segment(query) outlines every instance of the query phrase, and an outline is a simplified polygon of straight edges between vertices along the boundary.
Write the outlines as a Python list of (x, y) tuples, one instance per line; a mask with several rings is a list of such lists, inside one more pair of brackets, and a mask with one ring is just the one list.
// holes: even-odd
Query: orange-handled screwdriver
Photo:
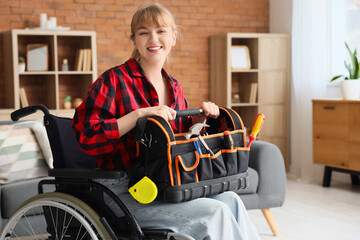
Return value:
[(262, 127), (263, 124), (265, 119), (265, 115), (263, 114), (258, 114), (254, 122), (251, 133), (249, 137), (249, 142), (247, 147), (250, 147), (253, 141), (256, 140), (256, 137)]

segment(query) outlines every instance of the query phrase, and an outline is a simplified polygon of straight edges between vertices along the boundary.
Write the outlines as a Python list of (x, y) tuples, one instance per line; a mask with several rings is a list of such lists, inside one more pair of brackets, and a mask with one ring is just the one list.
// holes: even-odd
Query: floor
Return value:
[(280, 234), (278, 237), (274, 237), (260, 210), (253, 210), (249, 211), (249, 215), (258, 230), (262, 240), (360, 240), (360, 185), (356, 186), (352, 186), (351, 184), (332, 181), (330, 188), (325, 188), (318, 184), (313, 184), (302, 182), (298, 180), (287, 180), (287, 194), (285, 203), (282, 207), (271, 209), (274, 218)]

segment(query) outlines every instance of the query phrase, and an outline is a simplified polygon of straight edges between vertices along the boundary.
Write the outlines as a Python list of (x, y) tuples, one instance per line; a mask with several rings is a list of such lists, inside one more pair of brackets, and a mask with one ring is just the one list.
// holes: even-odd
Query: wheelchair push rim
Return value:
[[(98, 214), (82, 201), (70, 195), (62, 193), (44, 193), (33, 197), (23, 203), (14, 213), (9, 219), (0, 237), (0, 239), (10, 240), (11, 239), (49, 239), (53, 240), (62, 239), (81, 240), (90, 239), (94, 240), (107, 239), (111, 239), (105, 228), (101, 222)], [(48, 210), (47, 221), (44, 213), (42, 211), (46, 209)], [(37, 217), (35, 221), (31, 220), (33, 216)], [(70, 226), (72, 224), (76, 224), (76, 228)], [(38, 219), (39, 215), (43, 218), (39, 221)]]

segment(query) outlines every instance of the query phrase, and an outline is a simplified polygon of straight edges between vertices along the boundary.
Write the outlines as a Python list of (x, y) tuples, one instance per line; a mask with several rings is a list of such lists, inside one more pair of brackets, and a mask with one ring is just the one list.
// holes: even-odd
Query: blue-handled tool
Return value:
[(193, 142), (197, 152), (198, 152), (199, 155), (202, 155), (202, 152), (200, 147), (198, 143), (198, 141), (195, 141)]
[(198, 137), (198, 138), (202, 144), (208, 152), (208, 154), (209, 152), (212, 157), (214, 154), (212, 151), (201, 136), (200, 134)]

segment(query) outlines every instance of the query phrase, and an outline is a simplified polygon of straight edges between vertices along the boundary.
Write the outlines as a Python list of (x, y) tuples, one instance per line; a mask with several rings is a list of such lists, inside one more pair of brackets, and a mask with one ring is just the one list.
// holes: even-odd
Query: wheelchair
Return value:
[[(57, 240), (101, 240), (120, 240), (124, 239), (135, 240), (156, 239), (181, 240), (192, 240), (192, 237), (165, 229), (141, 229), (135, 218), (119, 198), (105, 186), (97, 182), (96, 179), (116, 179), (124, 176), (123, 171), (112, 171), (95, 169), (96, 159), (83, 153), (77, 145), (71, 126), (71, 119), (52, 115), (44, 105), (34, 105), (14, 111), (11, 115), (12, 120), (16, 121), (39, 110), (44, 113), (44, 123), (49, 140), (54, 160), (54, 168), (49, 170), (49, 178), (42, 179), (38, 185), (38, 194), (24, 202), (13, 214), (9, 219), (2, 232), (0, 238), (6, 240), (15, 239), (32, 240), (36, 239)], [(105, 204), (104, 197), (110, 198), (122, 212), (120, 216)], [(49, 188), (55, 191), (48, 192)]]

